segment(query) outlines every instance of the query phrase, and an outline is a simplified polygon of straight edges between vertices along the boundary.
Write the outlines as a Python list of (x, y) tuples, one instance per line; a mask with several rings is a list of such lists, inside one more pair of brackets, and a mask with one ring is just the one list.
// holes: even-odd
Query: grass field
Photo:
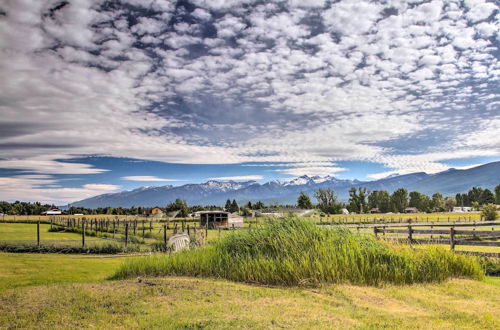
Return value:
[(0, 254), (0, 328), (101, 328), (224, 329), (245, 328), (249, 329), (308, 328), (393, 328), (499, 329), (500, 325), (500, 278), (487, 278), (483, 281), (456, 279), (439, 284), (403, 286), (388, 286), (381, 288), (347, 285), (328, 285), (317, 288), (282, 288), (255, 286), (214, 279), (175, 277), (119, 281), (104, 281), (116, 269), (123, 259), (119, 258), (82, 259), (77, 256)]
[[(0, 253), (0, 329), (9, 328), (100, 328), (111, 329), (134, 328), (183, 329), (218, 329), (339, 328), (393, 328), (498, 329), (500, 325), (500, 278), (486, 277), (482, 280), (453, 279), (434, 284), (394, 285), (385, 284), (379, 287), (345, 284), (334, 285), (278, 287), (243, 284), (214, 278), (172, 277), (141, 278), (133, 277), (127, 280), (109, 280), (125, 262), (144, 257), (67, 255), (53, 254)], [(2, 235), (13, 238), (30, 235), (31, 227), (25, 232), (13, 233), (6, 230)], [(72, 233), (43, 233), (62, 236), (71, 241)], [(218, 231), (210, 231), (213, 240), (217, 238)], [(8, 224), (17, 228), (26, 228), (21, 224)], [(223, 231), (221, 235), (227, 235), (230, 231)]]
[(45, 254), (5, 253), (0, 253), (0, 292), (11, 289), (28, 286), (66, 282), (77, 282), (102, 281), (112, 274), (123, 261), (126, 257), (96, 257), (77, 255)]
[(366, 222), (383, 219), (384, 221), (391, 222), (400, 222), (398, 221), (407, 222), (409, 218), (414, 222), (434, 222), (457, 221), (481, 221), (481, 212), (456, 213), (450, 212), (444, 212), (442, 213), (427, 213), (405, 214), (393, 213), (395, 214), (356, 214), (344, 215), (340, 214), (330, 215), (323, 217), (315, 217), (317, 221), (332, 222), (348, 222), (352, 223), (359, 222)]
[[(405, 213), (401, 214), (397, 213), (379, 214), (352, 214), (346, 215), (340, 214), (328, 215), (320, 218), (318, 211), (310, 217), (318, 221), (355, 222), (370, 221), (384, 219), (391, 222), (406, 221), (411, 218), (413, 222), (436, 221), (480, 221), (481, 217), (481, 212), (456, 213), (452, 212), (434, 213), (423, 213), (409, 214)], [(112, 219), (148, 221), (152, 218), (126, 215), (114, 215), (98, 214), (100, 215), (68, 216), (54, 216), (54, 218), (63, 219), (74, 218), (79, 219), (83, 218), (102, 219), (114, 220)], [(50, 217), (46, 216), (32, 215), (5, 215), (0, 217), (0, 220), (9, 221), (29, 220), (30, 221), (50, 221)], [(190, 218), (153, 218), (153, 221), (162, 221), (179, 222), (183, 220), (192, 221), (197, 220)], [(248, 222), (259, 222), (263, 218), (249, 218)]]

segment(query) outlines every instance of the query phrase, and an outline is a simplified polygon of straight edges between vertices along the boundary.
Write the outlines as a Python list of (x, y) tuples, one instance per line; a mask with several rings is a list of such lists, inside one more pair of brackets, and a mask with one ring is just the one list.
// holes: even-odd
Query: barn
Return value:
[(219, 211), (199, 211), (200, 221), (200, 225), (204, 227), (208, 225), (208, 228), (231, 228), (233, 227), (240, 228), (244, 226), (244, 222), (243, 217), (233, 214), (229, 212)]

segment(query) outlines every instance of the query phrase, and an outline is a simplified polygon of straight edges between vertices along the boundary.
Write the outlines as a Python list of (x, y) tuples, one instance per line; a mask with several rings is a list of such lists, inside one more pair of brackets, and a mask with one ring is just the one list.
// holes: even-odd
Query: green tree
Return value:
[(409, 206), (417, 208), (418, 210), (427, 212), (431, 207), (431, 202), (428, 196), (426, 196), (426, 195), (416, 191), (412, 191), (409, 195)]
[(500, 204), (500, 184), (499, 184), (495, 187), (494, 192), (495, 190), (495, 198), (496, 204)]
[(328, 188), (329, 189), (320, 189), (313, 194), (318, 201), (318, 207), (322, 212), (330, 214), (340, 213), (341, 209), (341, 205), (337, 202), (337, 198), (332, 190)]
[(491, 204), (495, 203), (495, 197), (493, 193), (488, 189), (484, 189), (482, 193), (479, 201), (481, 205), (487, 204)]
[(312, 209), (313, 207), (313, 205), (308, 195), (303, 192), (301, 192), (297, 200), (297, 206), (302, 209)]
[(408, 206), (408, 191), (404, 188), (400, 188), (393, 192), (391, 196), (391, 204), (394, 211), (401, 213), (405, 212), (404, 211)]
[(473, 187), (473, 188), (469, 190), (467, 194), (468, 200), (468, 204), (469, 204), (475, 201), (476, 202), (480, 202), (481, 204), (481, 198), (483, 194), (483, 189), (480, 187)]
[(390, 208), (390, 196), (388, 192), (384, 190), (374, 190), (376, 191), (371, 191), (368, 196), (368, 202), (369, 208), (378, 208), (380, 212), (385, 213), (389, 212)]
[(434, 210), (439, 211), (444, 210), (443, 205), (444, 199), (443, 201), (443, 196), (442, 194), (438, 192), (439, 193), (434, 193), (432, 196), (431, 205), (431, 209)]
[(234, 213), (239, 211), (239, 206), (235, 199), (234, 198), (230, 206), (229, 212)]
[(189, 208), (185, 200), (183, 200), (178, 198), (173, 202), (169, 203), (166, 208), (167, 213), (168, 212), (172, 212), (179, 211), (177, 214), (178, 217), (187, 217), (187, 216), (189, 212)]
[(444, 207), (446, 212), (447, 211), (449, 212), (453, 210), (453, 209), (457, 204), (455, 198), (446, 198), (444, 202)]
[(366, 212), (367, 207), (366, 198), (367, 194), (366, 193), (367, 189), (363, 187), (359, 187), (359, 188), (352, 187), (349, 191), (349, 197), (350, 195), (349, 201), (350, 211), (358, 213), (362, 213)]
[(482, 211), (482, 217), (486, 220), (495, 220), (498, 218), (498, 214), (496, 209), (496, 205), (492, 204), (487, 204), (483, 206)]
[(226, 201), (224, 209), (229, 212), (231, 208), (231, 202), (228, 198), (227, 201)]
[(256, 210), (264, 209), (265, 207), (264, 203), (260, 201), (259, 201), (255, 203), (254, 202), (253, 209)]

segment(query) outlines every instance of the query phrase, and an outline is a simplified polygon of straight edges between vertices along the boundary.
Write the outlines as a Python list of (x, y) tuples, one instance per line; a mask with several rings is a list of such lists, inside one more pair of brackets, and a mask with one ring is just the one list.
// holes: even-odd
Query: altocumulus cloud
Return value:
[[(37, 189), (37, 197), (43, 197), (44, 186), (48, 196), (63, 195), (63, 190), (48, 187), (54, 179), (42, 175), (99, 173), (105, 170), (64, 160), (83, 155), (102, 155), (184, 163), (214, 164), (251, 162), (310, 163), (301, 167), (290, 167), (289, 174), (327, 174), (339, 172), (341, 168), (313, 164), (350, 160), (378, 162), (401, 173), (419, 170), (434, 172), (448, 168), (445, 161), (457, 158), (500, 155), (500, 142), (495, 132), (500, 128), (498, 55), (500, 14), (497, 2), (484, 0), (380, 1), (349, 0), (335, 1), (204, 1), (138, 0), (116, 1), (93, 0), (65, 1), (6, 0), (0, 3), (0, 95), (1, 101), (0, 168), (24, 170), (30, 173), (5, 180), (21, 180)], [(82, 187), (67, 194), (84, 196), (99, 187)], [(419, 146), (416, 150), (407, 151), (410, 144)], [(109, 192), (117, 187), (101, 187)]]

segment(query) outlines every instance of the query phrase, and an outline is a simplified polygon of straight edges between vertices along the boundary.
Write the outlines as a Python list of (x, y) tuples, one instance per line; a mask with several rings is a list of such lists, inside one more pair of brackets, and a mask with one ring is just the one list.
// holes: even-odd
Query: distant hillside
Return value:
[(429, 195), (438, 192), (448, 195), (454, 195), (459, 192), (465, 192), (474, 186), (492, 189), (500, 182), (500, 162), (495, 162), (464, 170), (452, 169), (435, 174), (417, 173), (394, 176), (374, 181), (342, 180), (329, 176), (325, 177), (313, 176), (315, 177), (302, 176), (286, 182), (274, 181), (261, 184), (254, 181), (240, 182), (229, 181), (227, 182), (211, 181), (201, 184), (188, 184), (175, 187), (170, 185), (154, 187), (142, 187), (134, 190), (100, 195), (73, 203), (70, 205), (93, 208), (110, 206), (114, 207), (149, 206), (163, 206), (177, 198), (185, 199), (190, 205), (205, 205), (210, 204), (223, 205), (227, 199), (235, 199), (240, 202), (255, 201), (262, 201), (266, 203), (278, 202), (285, 204), (294, 204), (299, 193), (303, 191), (311, 196), (318, 188), (332, 188), (341, 200), (347, 200), (350, 187), (365, 187), (371, 190), (386, 190), (390, 192), (402, 187), (411, 191), (416, 190)]

